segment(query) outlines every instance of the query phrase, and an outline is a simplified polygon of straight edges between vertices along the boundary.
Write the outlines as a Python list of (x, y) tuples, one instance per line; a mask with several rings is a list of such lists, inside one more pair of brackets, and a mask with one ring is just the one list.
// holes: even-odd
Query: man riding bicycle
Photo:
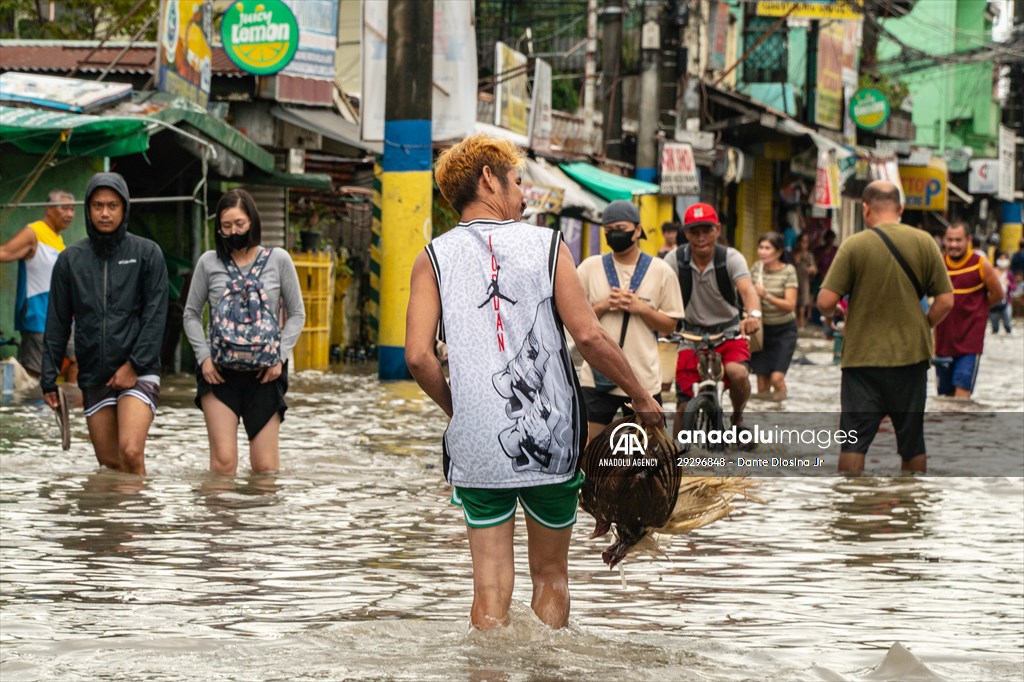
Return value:
[[(723, 332), (728, 336), (738, 331), (746, 335), (754, 334), (760, 327), (761, 318), (760, 300), (752, 282), (745, 258), (735, 249), (717, 244), (721, 229), (717, 213), (713, 207), (704, 203), (695, 203), (684, 213), (683, 232), (687, 242), (666, 256), (665, 260), (678, 274), (684, 302), (685, 317), (682, 323), (683, 330), (699, 334), (715, 334)], [(728, 338), (715, 347), (725, 366), (724, 386), (728, 389), (733, 408), (732, 425), (742, 426), (744, 408), (750, 394), (748, 361), (751, 355), (745, 338)], [(676, 412), (673, 423), (673, 434), (679, 433), (686, 404), (693, 396), (693, 384), (698, 381), (697, 357), (692, 349), (682, 349), (677, 358), (676, 379), (678, 387)], [(746, 313), (741, 317), (740, 300)]]

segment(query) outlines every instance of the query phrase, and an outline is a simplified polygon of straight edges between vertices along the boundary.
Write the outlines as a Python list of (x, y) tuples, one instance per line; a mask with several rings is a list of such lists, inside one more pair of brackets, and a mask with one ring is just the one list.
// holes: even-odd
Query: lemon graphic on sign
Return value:
[(258, 75), (271, 75), (283, 69), (293, 58), (299, 43), (299, 28), (294, 15), (289, 7), (280, 0), (266, 0), (254, 5), (238, 1), (225, 12), (221, 25), (221, 33), (225, 51), (234, 63), (243, 70)]

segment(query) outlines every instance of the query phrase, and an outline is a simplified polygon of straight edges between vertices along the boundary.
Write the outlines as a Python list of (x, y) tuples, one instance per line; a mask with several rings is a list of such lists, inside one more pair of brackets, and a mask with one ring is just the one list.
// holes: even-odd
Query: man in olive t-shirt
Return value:
[[(843, 295), (850, 294), (842, 360), (841, 431), (856, 431), (856, 436), (842, 445), (838, 468), (842, 473), (863, 471), (865, 455), (884, 415), (892, 419), (904, 471), (926, 472), (926, 456), (923, 428), (928, 362), (932, 355), (932, 330), (946, 315), (953, 306), (952, 287), (936, 242), (925, 232), (899, 223), (903, 211), (898, 188), (885, 180), (870, 183), (863, 193), (863, 219), (868, 229), (842, 242), (816, 300), (823, 315), (830, 316)], [(920, 294), (879, 233), (889, 238), (924, 291)], [(935, 298), (927, 314), (921, 312), (921, 294)]]

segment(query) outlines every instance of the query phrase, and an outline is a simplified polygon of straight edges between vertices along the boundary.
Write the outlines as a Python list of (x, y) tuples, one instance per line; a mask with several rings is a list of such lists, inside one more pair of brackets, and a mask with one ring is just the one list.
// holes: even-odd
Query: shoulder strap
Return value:
[(255, 260), (250, 272), (250, 277), (258, 280), (268, 260), (271, 253), (271, 248), (262, 249)]
[(602, 262), (606, 277), (610, 286), (613, 288), (619, 288), (619, 280), (614, 265), (613, 258), (611, 253), (607, 253), (602, 256)]
[(737, 296), (736, 295), (735, 285), (729, 275), (727, 267), (727, 248), (719, 244), (715, 244), (714, 263), (716, 281), (720, 292), (726, 302), (731, 306), (736, 307)]
[(637, 291), (644, 278), (653, 259), (651, 256), (643, 252), (642, 251), (630, 282), (630, 288), (633, 292)]
[(242, 273), (237, 265), (230, 256), (222, 261), (226, 269), (231, 280), (236, 280), (243, 277)]
[(691, 258), (689, 245), (686, 244), (676, 248), (677, 272), (680, 285), (684, 307), (688, 304), (692, 291), (693, 285), (692, 270), (690, 266)]
[(918, 279), (906, 261), (892, 242), (881, 230), (876, 228), (872, 231), (881, 238), (900, 266), (914, 287), (916, 293), (919, 300), (924, 298), (926, 292)]

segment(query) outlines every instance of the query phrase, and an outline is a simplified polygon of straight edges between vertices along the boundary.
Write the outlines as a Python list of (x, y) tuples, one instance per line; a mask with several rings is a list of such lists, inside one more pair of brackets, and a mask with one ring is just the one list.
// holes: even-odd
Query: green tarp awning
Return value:
[(609, 173), (582, 162), (560, 164), (560, 168), (572, 178), (591, 191), (609, 201), (622, 199), (629, 200), (635, 195), (652, 194), (658, 194), (660, 189), (658, 185)]
[(148, 125), (145, 119), (122, 116), (99, 116), (75, 114), (30, 108), (0, 106), (0, 142), (10, 142), (26, 153), (43, 154), (48, 152), (58, 143), (57, 154), (64, 156), (82, 156), (111, 157), (128, 155), (145, 151), (150, 143)]
[(332, 190), (333, 188), (331, 176), (326, 174), (313, 174), (309, 173), (293, 174), (280, 171), (273, 171), (269, 173), (253, 173), (247, 174), (243, 181), (247, 184), (282, 186), (292, 188), (302, 188), (318, 190)]
[(172, 106), (149, 114), (150, 117), (172, 125), (184, 121), (219, 143), (260, 170), (269, 173), (274, 172), (274, 156), (260, 146), (252, 142), (233, 126), (215, 117), (205, 113)]

